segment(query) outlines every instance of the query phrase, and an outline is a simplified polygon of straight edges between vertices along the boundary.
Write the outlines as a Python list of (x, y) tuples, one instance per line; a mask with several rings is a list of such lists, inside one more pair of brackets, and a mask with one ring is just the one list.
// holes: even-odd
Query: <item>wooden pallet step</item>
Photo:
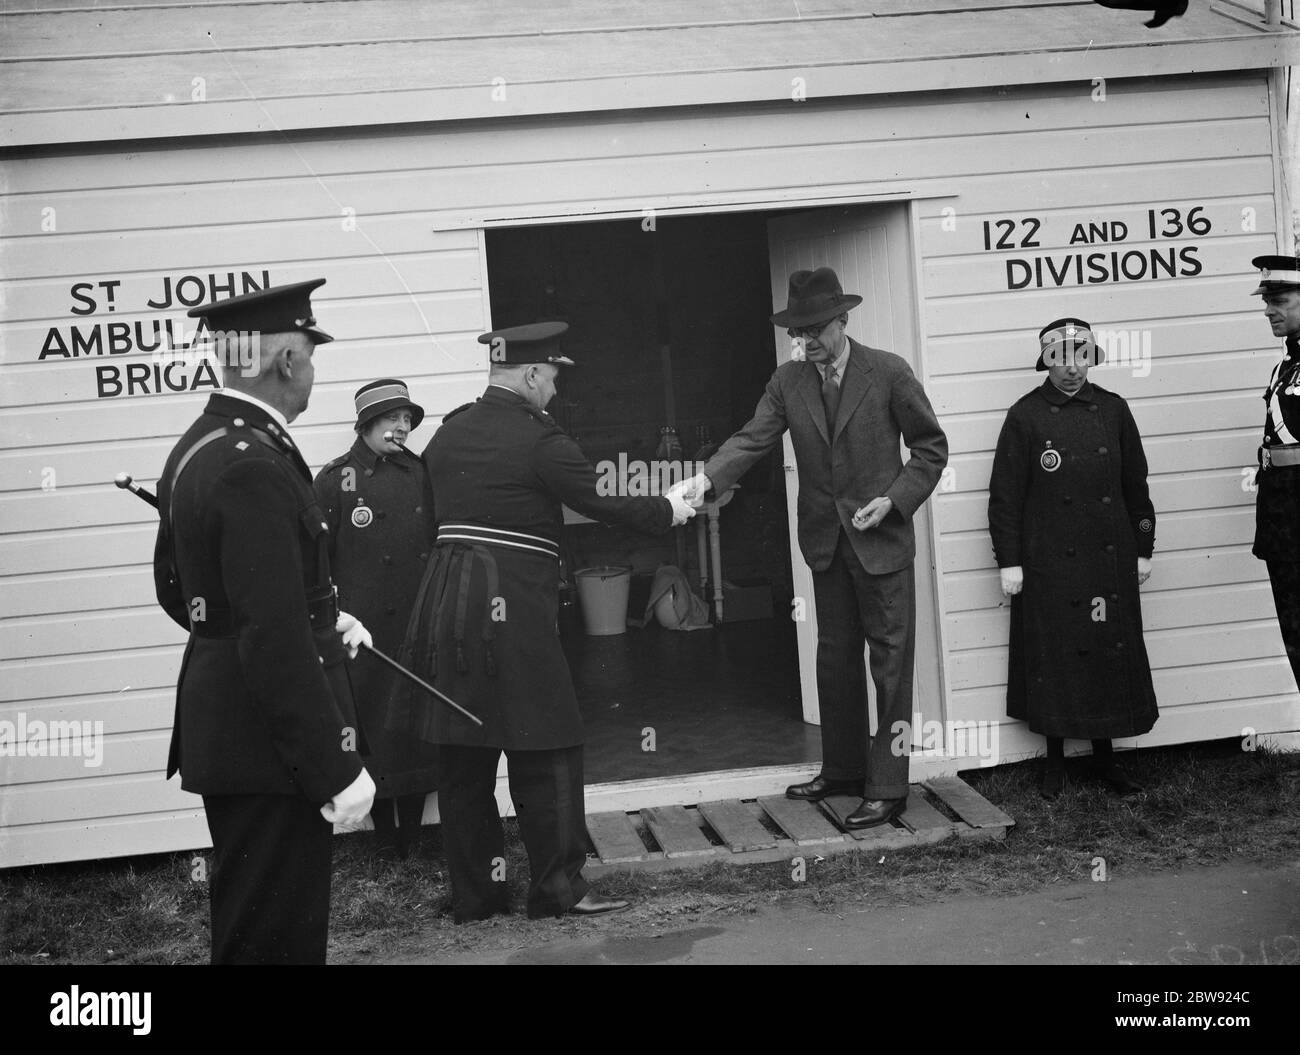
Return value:
[(914, 833), (937, 830), (950, 831), (962, 826), (946, 817), (927, 801), (919, 787), (913, 784), (909, 789), (907, 804), (899, 819), (904, 826)]
[(586, 819), (588, 832), (602, 863), (627, 863), (649, 860), (650, 854), (640, 837), (630, 816), (622, 811), (588, 815)]
[(844, 833), (837, 829), (814, 804), (806, 801), (789, 799), (783, 796), (770, 796), (757, 799), (758, 803), (767, 814), (790, 838), (798, 846), (841, 843), (847, 841)]
[(1015, 822), (1012, 818), (987, 800), (962, 780), (956, 777), (936, 777), (925, 781), (925, 786), (936, 795), (967, 824), (974, 828), (999, 828), (1004, 829), (1014, 826)]
[(681, 805), (642, 808), (641, 815), (667, 858), (677, 858), (713, 855), (715, 849), (689, 814)]
[(711, 827), (735, 853), (771, 848), (777, 846), (777, 840), (759, 821), (741, 801), (732, 799), (701, 803), (698, 809)]

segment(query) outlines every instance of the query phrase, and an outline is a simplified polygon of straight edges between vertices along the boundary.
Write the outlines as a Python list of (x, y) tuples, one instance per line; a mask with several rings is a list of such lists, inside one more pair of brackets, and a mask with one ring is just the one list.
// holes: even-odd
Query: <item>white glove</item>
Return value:
[(663, 496), (670, 501), (673, 511), (672, 527), (680, 526), (695, 515), (695, 510), (681, 494), (673, 494), (667, 493)]
[(1137, 567), (1138, 581), (1140, 585), (1146, 582), (1150, 577), (1152, 570), (1152, 563), (1149, 558), (1137, 557)]
[(668, 489), (663, 495), (671, 501), (677, 496), (683, 497), (693, 509), (699, 509), (703, 504), (705, 495), (712, 485), (708, 477), (701, 473), (681, 481)]
[(1024, 578), (1022, 566), (1000, 568), (1001, 589), (1004, 595), (1009, 597), (1018, 594), (1022, 591)]
[(369, 631), (353, 616), (345, 612), (340, 611), (336, 625), (336, 629), (343, 637), (343, 642), (349, 651), (349, 658), (355, 659), (361, 646), (373, 647), (373, 638)]
[(349, 786), (338, 793), (327, 803), (320, 808), (321, 815), (329, 822), (344, 828), (358, 828), (370, 811), (376, 791), (375, 784), (365, 768)]

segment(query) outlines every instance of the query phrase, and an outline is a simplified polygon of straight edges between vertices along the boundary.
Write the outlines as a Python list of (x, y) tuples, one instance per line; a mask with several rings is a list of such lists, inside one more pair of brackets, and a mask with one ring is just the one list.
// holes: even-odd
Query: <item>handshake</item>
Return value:
[(713, 486), (705, 474), (698, 474), (674, 485), (664, 492), (663, 497), (670, 501), (673, 509), (673, 527), (679, 526), (695, 515), (696, 511), (703, 505), (705, 493)]

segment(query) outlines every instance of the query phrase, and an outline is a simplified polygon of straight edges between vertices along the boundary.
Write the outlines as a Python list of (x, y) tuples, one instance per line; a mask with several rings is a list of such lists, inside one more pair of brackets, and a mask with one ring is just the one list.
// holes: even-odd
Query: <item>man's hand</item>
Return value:
[(857, 510), (852, 519), (853, 526), (860, 531), (867, 531), (879, 525), (893, 508), (892, 500), (887, 497), (878, 497), (863, 507)]
[(672, 527), (680, 526), (695, 515), (695, 510), (680, 493), (676, 494), (665, 493), (664, 497), (669, 500), (673, 510)]
[(1022, 591), (1024, 578), (1022, 566), (1000, 568), (1001, 589), (1004, 595), (1008, 597), (1018, 594)]
[(321, 807), (320, 812), (327, 821), (346, 829), (357, 828), (368, 814), (373, 803), (376, 787), (368, 772), (363, 768), (357, 778), (346, 788), (334, 796), (331, 801)]
[(1150, 577), (1152, 570), (1152, 563), (1149, 558), (1137, 557), (1137, 572), (1139, 585), (1144, 584)]
[(669, 488), (663, 495), (671, 501), (677, 496), (681, 496), (694, 509), (698, 509), (703, 505), (706, 492), (712, 487), (711, 482), (708, 477), (701, 473), (687, 479), (683, 480)]
[(345, 612), (340, 611), (336, 625), (336, 631), (342, 635), (343, 642), (349, 651), (349, 658), (355, 659), (361, 646), (373, 647), (373, 638), (369, 631), (353, 616)]

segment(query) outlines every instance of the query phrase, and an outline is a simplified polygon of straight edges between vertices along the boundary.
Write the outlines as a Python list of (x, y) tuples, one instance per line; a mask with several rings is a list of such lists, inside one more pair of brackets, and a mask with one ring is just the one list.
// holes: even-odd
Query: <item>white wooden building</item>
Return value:
[[(987, 484), (997, 432), (1009, 405), (1042, 378), (1032, 371), (1036, 330), (1055, 316), (1078, 315), (1111, 334), (1112, 364), (1095, 378), (1128, 398), (1144, 437), (1159, 520), (1154, 577), (1143, 590), (1148, 645), (1162, 715), (1144, 746), (1262, 733), (1295, 744), (1300, 700), (1283, 652), (1264, 567), (1250, 555), (1261, 391), (1278, 349), (1253, 297), (1252, 255), (1292, 251), (1282, 70), (1298, 62), (1300, 31), (1231, 0), (1201, 2), (1159, 31), (1083, 0), (964, 0), (941, 6), (886, 0), (672, 0), (618, 5), (596, 0), (413, 0), (79, 3), (10, 2), (0, 16), (0, 510), (0, 723), (103, 722), (102, 758), (18, 753), (0, 753), (0, 867), (207, 846), (201, 802), (163, 779), (182, 637), (154, 603), (150, 564), (156, 515), (110, 485), (123, 469), (152, 487), (167, 452), (206, 398), (213, 378), (198, 361), (146, 351), (169, 324), (180, 337), (185, 307), (252, 286), (326, 276), (316, 313), (338, 340), (318, 353), (316, 394), (294, 431), (314, 468), (342, 449), (357, 385), (386, 374), (406, 378), (434, 421), (483, 389), (487, 367), (475, 335), (491, 327), (492, 242), (504, 229), (541, 228), (558, 245), (581, 223), (619, 221), (640, 231), (669, 217), (707, 253), (706, 221), (739, 213), (765, 240), (773, 303), (783, 304), (789, 270), (828, 262), (867, 302), (850, 317), (853, 336), (907, 357), (925, 385), (951, 440), (951, 471), (918, 522), (918, 702), (927, 720), (1000, 722), (1000, 761), (1033, 755), (1042, 741), (1005, 717), (1007, 617), (986, 527)], [(589, 809), (774, 792), (807, 767), (775, 767), (588, 787)], [(811, 620), (799, 627), (805, 716), (816, 719)], [(914, 758), (913, 777), (978, 764), (948, 751)], [(795, 548), (794, 591), (810, 595), (809, 577)], [(772, 365), (788, 351), (774, 341), (753, 351)]]

